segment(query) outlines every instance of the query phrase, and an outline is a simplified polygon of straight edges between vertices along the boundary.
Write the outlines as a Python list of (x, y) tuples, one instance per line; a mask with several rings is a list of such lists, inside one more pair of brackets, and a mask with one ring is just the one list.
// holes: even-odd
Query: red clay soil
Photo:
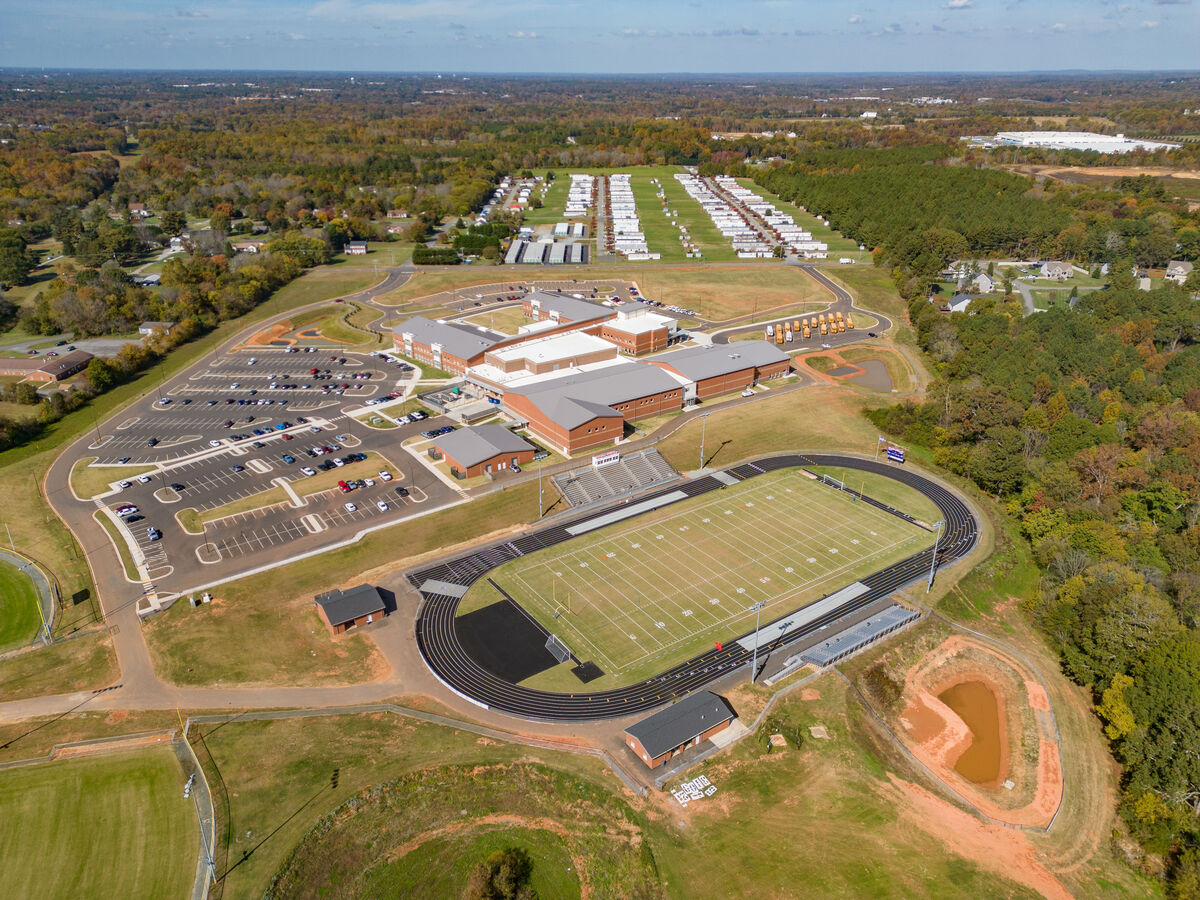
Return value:
[(1033, 847), (1023, 833), (1000, 825), (984, 823), (969, 813), (942, 800), (923, 788), (889, 773), (890, 785), (880, 788), (891, 799), (902, 817), (910, 821), (912, 825), (943, 841), (949, 848), (985, 869), (1032, 888), (1051, 900), (1071, 900), (1071, 895), (1052, 873), (1037, 861)]
[(254, 334), (245, 341), (245, 346), (249, 347), (270, 346), (279, 346), (278, 342), (282, 341), (288, 345), (296, 344), (296, 340), (285, 337), (290, 330), (290, 323), (285, 321), (274, 324)]
[[(1044, 690), (1018, 661), (981, 642), (958, 634), (947, 639), (907, 674), (904, 691), (907, 702), (896, 733), (904, 744), (934, 775), (988, 817), (1007, 824), (1046, 827), (1051, 822), (1061, 802), (1063, 790), (1061, 758), (1048, 713), (1050, 704)], [(953, 766), (972, 742), (972, 733), (960, 717), (937, 697), (952, 684), (980, 680), (994, 694), (1001, 723), (1000, 782), (1011, 777), (1020, 784), (1036, 778), (1032, 801), (1016, 809), (1005, 808), (993, 798), (1003, 796), (1004, 789), (998, 784), (976, 784), (963, 777)], [(1020, 726), (1009, 718), (1018, 715), (1022, 705), (1033, 708), (1038, 730), (1039, 750), (1036, 768), (1010, 755), (1009, 745)], [(1025, 696), (1015, 695), (1008, 681), (979, 658), (979, 654), (995, 657), (997, 664), (1022, 673)], [(968, 647), (975, 653), (974, 657), (939, 673)]]

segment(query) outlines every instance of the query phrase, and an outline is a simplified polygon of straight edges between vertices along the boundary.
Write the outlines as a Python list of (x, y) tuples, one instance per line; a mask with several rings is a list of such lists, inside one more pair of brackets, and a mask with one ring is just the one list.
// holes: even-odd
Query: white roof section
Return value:
[(579, 331), (575, 331), (520, 343), (503, 348), (493, 354), (498, 358), (505, 361), (511, 361), (528, 359), (534, 362), (542, 362), (563, 359), (596, 352), (615, 350), (613, 344), (599, 337)]
[(1138, 150), (1154, 151), (1180, 148), (1180, 144), (1126, 138), (1124, 134), (1108, 135), (1091, 132), (1069, 131), (1009, 131), (996, 133), (997, 142), (1011, 145), (1057, 149), (1093, 151), (1105, 154), (1113, 153), (1122, 154)]
[(506, 391), (526, 388), (569, 376), (586, 374), (607, 368), (631, 364), (630, 360), (617, 356), (612, 358), (575, 366), (561, 368), (555, 371), (534, 374), (524, 369), (514, 372), (505, 372), (496, 367), (486, 363), (471, 367), (467, 374), (492, 384), (503, 386)]

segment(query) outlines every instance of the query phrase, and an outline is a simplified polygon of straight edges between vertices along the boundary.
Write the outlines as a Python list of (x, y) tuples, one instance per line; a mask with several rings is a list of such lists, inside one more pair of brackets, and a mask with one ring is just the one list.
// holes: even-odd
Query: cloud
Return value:
[(1141, 22), (1139, 27), (1143, 29), (1149, 29), (1158, 28), (1159, 22), (1155, 20), (1145, 20)]
[(951, 10), (971, 8), (973, 4), (971, 0), (947, 0), (943, 8)]
[(1050, 26), (1050, 31), (1060, 32), (1064, 32), (1067, 30), (1067, 26), (1063, 23), (1059, 22), (1061, 23), (1056, 23)]
[(307, 39), (305, 35), (293, 32), (289, 32), (288, 35), (289, 38), (294, 41), (302, 41)]
[(1183, 5), (1191, 2), (1191, 0), (1153, 0), (1154, 3), (1158, 5)]
[(177, 17), (190, 18), (208, 18), (208, 13), (199, 10), (195, 10), (178, 8), (174, 11)]
[(511, 39), (521, 39), (534, 40), (541, 39), (538, 33), (534, 31), (516, 31), (514, 32), (509, 32), (507, 36)]
[(858, 14), (854, 14), (849, 17), (848, 22), (851, 24), (861, 24), (864, 20), (862, 16)]

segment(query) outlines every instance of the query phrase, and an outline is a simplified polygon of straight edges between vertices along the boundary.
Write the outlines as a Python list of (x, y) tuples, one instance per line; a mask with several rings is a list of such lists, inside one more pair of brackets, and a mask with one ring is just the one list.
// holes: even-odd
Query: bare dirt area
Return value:
[(938, 838), (955, 851), (986, 869), (1033, 888), (1046, 897), (1056, 900), (1070, 900), (1072, 895), (1047, 868), (1038, 861), (1034, 848), (1024, 834), (1001, 825), (987, 824), (967, 812), (947, 803), (923, 788), (889, 773), (890, 787), (880, 788), (891, 799), (900, 815), (914, 826)]
[[(1056, 734), (1044, 691), (1039, 688), (1032, 699), (1028, 686), (1038, 680), (1020, 661), (979, 640), (963, 635), (952, 635), (931, 651), (905, 676), (899, 714), (895, 719), (895, 732), (910, 752), (948, 786), (985, 815), (1002, 823), (1043, 828), (1050, 824), (1062, 800), (1063, 780)], [(976, 721), (973, 728), (968, 721), (978, 710), (954, 708), (956, 689), (971, 687), (976, 698), (990, 696), (993, 703), (982, 714), (995, 722)], [(981, 748), (989, 758), (983, 763), (979, 759)]]

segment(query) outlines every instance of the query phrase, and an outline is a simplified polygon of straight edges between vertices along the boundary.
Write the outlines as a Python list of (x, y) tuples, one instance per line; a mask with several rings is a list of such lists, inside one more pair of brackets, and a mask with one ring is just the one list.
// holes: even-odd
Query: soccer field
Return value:
[(94, 897), (187, 897), (195, 872), (199, 839), (198, 826), (190, 801), (183, 798), (184, 775), (170, 748), (158, 748), (43, 764), (0, 772), (0, 878), (5, 896), (46, 899)]
[[(781, 617), (933, 543), (933, 534), (814, 480), (797, 469), (762, 476), (607, 528), (506, 564), (493, 572), (490, 578), (583, 660), (593, 660), (606, 674), (624, 682), (655, 673), (706, 649), (714, 641), (732, 639), (754, 627), (755, 604), (762, 603), (762, 623)], [(485, 580), (472, 590), (496, 594)]]

